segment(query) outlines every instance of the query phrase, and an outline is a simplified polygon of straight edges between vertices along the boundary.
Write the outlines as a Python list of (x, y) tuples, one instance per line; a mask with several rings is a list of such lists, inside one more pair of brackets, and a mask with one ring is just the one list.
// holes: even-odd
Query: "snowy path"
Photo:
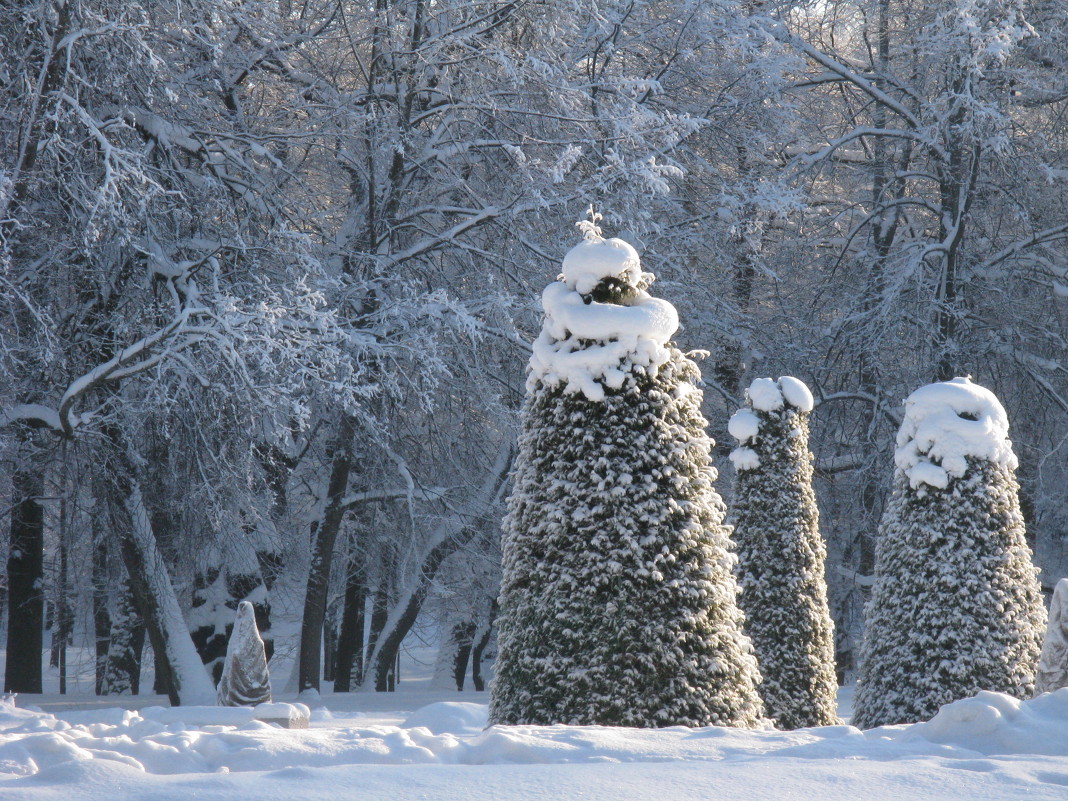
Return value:
[(822, 801), (899, 799), (1001, 801), (1068, 798), (1068, 689), (1024, 704), (990, 693), (946, 707), (931, 723), (861, 732), (846, 725), (792, 732), (746, 731), (719, 728), (644, 730), (591, 727), (496, 727), (484, 730), (484, 704), (442, 702), (424, 707), (403, 721), (383, 707), (431, 699), (433, 694), (326, 696), (333, 712), (318, 711), (309, 730), (284, 730), (255, 721), (236, 726), (182, 724), (177, 709), (59, 711), (56, 715), (0, 705), (0, 799), (154, 801), (165, 799), (434, 799), (440, 801), (599, 799), (818, 799)]

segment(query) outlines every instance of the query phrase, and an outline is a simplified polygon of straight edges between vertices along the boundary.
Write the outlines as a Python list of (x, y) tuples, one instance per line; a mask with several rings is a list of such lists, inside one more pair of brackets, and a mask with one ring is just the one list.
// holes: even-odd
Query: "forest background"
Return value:
[(902, 399), (918, 386), (964, 374), (995, 391), (1009, 412), (1029, 535), (1047, 588), (1068, 569), (1068, 371), (1065, 344), (1068, 304), (1068, 9), (1060, 0), (642, 1), (425, 0), (123, 3), (25, 0), (0, 3), (0, 507), (11, 534), (5, 589), (8, 688), (31, 692), (45, 648), (63, 675), (68, 645), (95, 648), (98, 692), (135, 690), (146, 634), (172, 701), (197, 697), (189, 630), (204, 659), (218, 665), (237, 601), (252, 600), (268, 641), (295, 659), (294, 688), (392, 686), (400, 643), (416, 624), (440, 630), (465, 660), (485, 646), (499, 581), (499, 535), (529, 345), (540, 325), (539, 297), (592, 203), (606, 232), (632, 242), (681, 316), (680, 348), (704, 351), (705, 408), (725, 480), (729, 475), (727, 421), (755, 376), (798, 375), (813, 389), (812, 440), (841, 679), (855, 669), (876, 529), (887, 493)]

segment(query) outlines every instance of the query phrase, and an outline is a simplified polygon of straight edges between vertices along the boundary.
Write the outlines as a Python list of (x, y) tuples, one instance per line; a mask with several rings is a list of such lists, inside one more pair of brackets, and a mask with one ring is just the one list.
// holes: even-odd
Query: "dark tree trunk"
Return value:
[(335, 673), (337, 653), (338, 627), (336, 603), (330, 605), (324, 620), (323, 631), (324, 642), (323, 647), (323, 681), (335, 682)]
[(111, 617), (112, 628), (110, 633), (103, 686), (103, 694), (134, 695), (139, 694), (142, 658), (145, 636), (145, 627), (137, 607), (127, 578), (121, 584), (117, 594), (114, 613)]
[(476, 633), (476, 641), (472, 650), (471, 659), (471, 670), (472, 682), (476, 691), (482, 692), (485, 688), (485, 682), (481, 673), (483, 654), (491, 639), (494, 624), (498, 611), (498, 604), (497, 599), (493, 598), (490, 605), (489, 615), (484, 627), (480, 632)]
[(44, 601), (42, 588), (43, 578), (44, 510), (39, 500), (43, 489), (43, 476), (33, 470), (17, 470), (12, 477), (13, 505), (11, 512), (10, 547), (7, 565), (8, 587), (8, 628), (4, 691), (9, 692), (42, 693), (42, 668)]
[(352, 464), (355, 422), (351, 416), (343, 414), (332, 449), (332, 463), (323, 516), (316, 529), (302, 620), (299, 665), (299, 690), (320, 689), (322, 630), (326, 612), (327, 595), (334, 547), (345, 511), (343, 501), (348, 485)]
[(109, 647), (111, 623), (108, 601), (108, 572), (107, 543), (102, 525), (102, 503), (98, 500), (95, 505), (93, 514), (92, 589), (93, 619), (95, 642), (95, 691), (98, 696), (105, 693), (106, 664)]
[(349, 692), (352, 687), (352, 676), (363, 677), (363, 649), (365, 604), (366, 590), (363, 579), (362, 567), (358, 562), (359, 557), (355, 553), (350, 555), (336, 656), (334, 692)]
[(468, 663), (471, 655), (476, 627), (472, 620), (455, 625), (452, 636), (456, 644), (453, 663), (453, 678), (457, 691), (463, 691)]

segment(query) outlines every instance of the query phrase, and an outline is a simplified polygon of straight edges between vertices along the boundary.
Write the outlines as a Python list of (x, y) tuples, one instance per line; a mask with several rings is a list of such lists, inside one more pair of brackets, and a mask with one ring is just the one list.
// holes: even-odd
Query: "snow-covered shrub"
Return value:
[(1062, 578), (1055, 587), (1050, 607), (1048, 624), (1040, 656), (1035, 685), (1035, 694), (1054, 691), (1068, 686), (1068, 578)]
[(813, 409), (813, 398), (805, 383), (793, 377), (781, 377), (777, 382), (767, 377), (755, 380), (747, 393), (747, 404), (730, 419), (729, 430), (740, 446), (730, 455), (736, 466), (732, 519), (738, 558), (739, 602), (745, 617), (745, 630), (753, 642), (763, 680), (759, 690), (769, 717), (782, 729), (835, 724), (837, 684), (834, 667), (833, 623), (828, 608), (824, 569), (826, 550), (818, 528), (818, 512), (812, 485), (811, 455), (808, 445), (808, 413)]
[(545, 323), (531, 360), (514, 484), (504, 528), (499, 650), (490, 702), (490, 720), (495, 723), (598, 724), (655, 727), (675, 725), (754, 725), (761, 717), (757, 668), (737, 607), (724, 505), (712, 486), (716, 476), (701, 412), (698, 368), (668, 341), (679, 325), (674, 307), (645, 293), (654, 276), (641, 272), (637, 252), (621, 239), (603, 240), (591, 225), (585, 240), (566, 254), (561, 279), (544, 290)]
[(264, 645), (257, 627), (253, 604), (243, 600), (239, 605), (229, 642), (222, 674), (217, 690), (218, 704), (225, 706), (251, 706), (272, 701), (271, 689)]
[(928, 719), (943, 705), (987, 689), (1025, 699), (1032, 693), (1046, 612), (1027, 544), (1014, 474), (1017, 464), (1008, 435), (1007, 414), (994, 394), (963, 377), (919, 388), (906, 400), (904, 421), (898, 434), (894, 488), (880, 527), (873, 592), (867, 611), (864, 657), (855, 705), (854, 724), (863, 728)]

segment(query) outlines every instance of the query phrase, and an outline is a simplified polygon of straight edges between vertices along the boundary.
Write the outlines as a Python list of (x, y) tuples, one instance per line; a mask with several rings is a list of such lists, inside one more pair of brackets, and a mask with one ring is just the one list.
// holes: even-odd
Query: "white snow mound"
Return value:
[(762, 411), (775, 411), (783, 408), (783, 397), (778, 385), (772, 378), (759, 378), (754, 380), (747, 391), (748, 397), (753, 408)]
[(810, 390), (804, 382), (792, 376), (781, 376), (777, 381), (770, 378), (756, 378), (746, 392), (753, 409), (769, 412), (783, 409), (784, 402), (804, 413), (812, 412), (814, 405), (814, 399)]
[(805, 413), (811, 412), (814, 407), (814, 399), (812, 393), (804, 382), (792, 376), (782, 376), (777, 380), (783, 397), (787, 403)]
[(568, 288), (582, 294), (589, 294), (604, 277), (616, 277), (629, 284), (636, 285), (641, 276), (640, 260), (639, 255), (633, 246), (623, 240), (616, 238), (605, 239), (595, 238), (585, 240), (572, 248), (564, 257), (562, 264), (563, 281)]
[(1027, 701), (1022, 701), (1002, 693), (983, 691), (972, 697), (944, 705), (930, 721), (909, 726), (900, 742), (906, 743), (920, 740), (953, 746), (988, 755), (1021, 754), (1068, 755), (1068, 688)]
[(738, 410), (728, 421), (728, 430), (731, 436), (735, 438), (738, 442), (743, 444), (756, 437), (759, 432), (759, 418), (748, 409), (743, 409)]
[(962, 477), (966, 469), (968, 457), (987, 461), (1014, 470), (1018, 463), (1008, 436), (1008, 420), (1004, 409), (994, 394), (965, 377), (957, 377), (950, 381), (931, 384), (916, 390), (905, 400), (905, 418), (898, 434), (895, 461), (897, 469), (906, 475), (914, 490), (924, 484), (944, 490), (950, 477)]
[(605, 388), (619, 389), (636, 366), (651, 376), (671, 357), (666, 345), (679, 326), (678, 314), (672, 304), (640, 290), (628, 306), (586, 301), (583, 295), (591, 291), (604, 276), (618, 276), (635, 286), (642, 276), (636, 250), (620, 240), (587, 240), (571, 250), (564, 261), (564, 281), (553, 282), (543, 291), (542, 300), (545, 316), (541, 334), (534, 343), (527, 384), (528, 392), (540, 381), (551, 386), (564, 383), (568, 393), (581, 392), (592, 401), (604, 400)]
[(450, 734), (458, 735), (477, 734), (486, 728), (488, 720), (488, 709), (486, 705), (467, 702), (439, 702), (420, 708), (404, 721), (402, 728), (422, 727), (428, 729), (433, 735)]

